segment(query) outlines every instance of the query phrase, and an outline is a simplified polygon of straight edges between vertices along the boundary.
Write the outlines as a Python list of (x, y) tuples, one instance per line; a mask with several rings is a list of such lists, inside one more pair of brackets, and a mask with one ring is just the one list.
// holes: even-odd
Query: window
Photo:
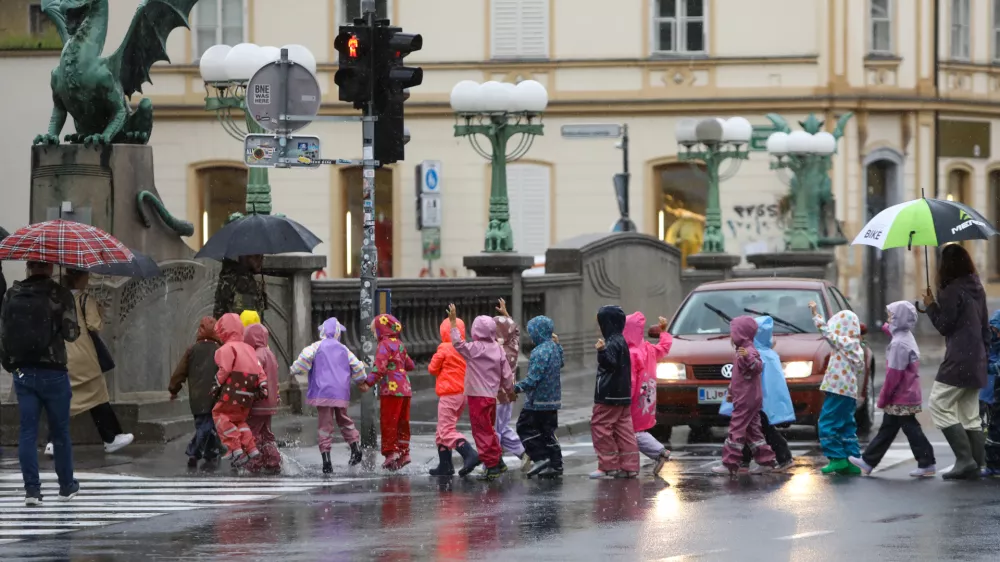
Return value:
[(550, 192), (551, 188), (551, 171), (548, 166), (533, 164), (512, 164), (507, 166), (507, 177), (510, 223), (514, 237), (514, 247), (517, 252), (536, 256), (543, 255), (549, 246), (551, 238), (551, 228), (550, 224), (551, 212)]
[(870, 17), (871, 40), (870, 47), (871, 52), (881, 54), (889, 54), (893, 52), (891, 39), (892, 37), (891, 0), (871, 0)]
[(244, 0), (200, 0), (196, 6), (194, 21), (194, 49), (196, 61), (210, 47), (217, 44), (235, 45), (244, 41)]
[[(364, 239), (363, 222), (363, 170), (358, 167), (344, 168), (340, 173), (344, 192), (344, 219), (345, 277), (360, 278), (361, 248)], [(378, 261), (378, 277), (393, 277), (393, 171), (382, 167), (376, 171), (375, 210), (375, 243)]]
[(665, 242), (675, 246), (681, 251), (682, 267), (687, 267), (686, 260), (688, 256), (699, 252), (702, 246), (705, 221), (708, 176), (703, 166), (684, 163), (659, 166), (654, 173), (659, 185), (656, 189), (656, 196), (658, 200), (657, 211), (658, 237)]
[(42, 11), (40, 4), (29, 4), (29, 33), (34, 36), (40, 35), (44, 35), (52, 29), (52, 23)]
[[(340, 21), (342, 25), (348, 25), (352, 23), (354, 19), (362, 17), (361, 6), (362, 0), (342, 0), (341, 3), (342, 8)], [(390, 19), (390, 7), (389, 0), (375, 0), (376, 14), (379, 19)]]
[(970, 0), (952, 0), (951, 23), (951, 58), (958, 60), (968, 60), (970, 56)]
[(705, 23), (705, 0), (655, 0), (653, 8), (653, 53), (702, 53), (706, 52)]
[(722, 315), (732, 318), (749, 313), (744, 309), (750, 309), (776, 318), (774, 328), (774, 334), (801, 333), (818, 333), (809, 311), (808, 302), (816, 302), (821, 316), (830, 317), (820, 292), (815, 290), (755, 289), (728, 289), (720, 290), (697, 291), (691, 294), (677, 313), (669, 331), (673, 335), (729, 334), (729, 322)]
[[(990, 205), (989, 214), (986, 215), (994, 226), (1000, 224), (1000, 171), (992, 171), (989, 176), (989, 197)], [(1000, 241), (995, 237), (991, 237), (988, 242), (989, 246), (989, 265), (988, 269), (989, 273), (988, 278), (992, 281), (1000, 281)]]
[(827, 290), (828, 295), (831, 308), (830, 313), (832, 315), (844, 310), (843, 304), (837, 299), (832, 287), (828, 287)]
[(842, 307), (842, 310), (853, 310), (849, 300), (835, 287), (831, 287), (832, 291), (835, 296)]
[(544, 59), (549, 57), (549, 0), (491, 0), (491, 50), (493, 58), (529, 58)]
[(248, 178), (248, 169), (237, 167), (213, 167), (200, 169), (197, 173), (200, 197), (200, 219), (201, 243), (203, 244), (214, 234), (225, 225), (228, 218), (234, 212), (246, 213), (246, 189)]

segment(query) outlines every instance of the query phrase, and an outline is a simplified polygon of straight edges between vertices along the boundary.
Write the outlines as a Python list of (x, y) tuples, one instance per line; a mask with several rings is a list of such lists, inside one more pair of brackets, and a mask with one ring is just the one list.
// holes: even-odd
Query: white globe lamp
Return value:
[(288, 59), (298, 64), (303, 66), (315, 75), (317, 70), (317, 62), (315, 57), (308, 48), (297, 44), (290, 44), (281, 47), (288, 50)]
[(228, 80), (228, 75), (225, 64), (226, 58), (232, 49), (232, 47), (225, 45), (214, 45), (205, 51), (201, 57), (199, 63), (199, 69), (203, 82), (210, 83), (223, 82)]
[(262, 46), (261, 49), (264, 59), (270, 62), (276, 61), (280, 59), (280, 49), (276, 47), (272, 46)]
[(746, 119), (742, 117), (733, 117), (726, 120), (723, 126), (723, 142), (726, 142), (740, 145), (749, 143), (753, 132), (753, 128), (750, 122)]
[(766, 144), (766, 148), (767, 152), (775, 156), (780, 157), (785, 156), (788, 152), (788, 134), (783, 132), (775, 132), (768, 137)]
[(225, 66), (228, 80), (238, 82), (246, 82), (267, 62), (265, 53), (258, 45), (250, 43), (242, 43), (235, 46), (230, 50), (225, 59)]
[(787, 145), (787, 149), (790, 154), (806, 154), (812, 151), (813, 147), (813, 142), (812, 135), (804, 131), (794, 131), (788, 135)]
[(460, 82), (453, 87), (450, 96), (450, 101), (452, 109), (459, 113), (471, 113), (477, 111), (480, 84), (470, 80)]
[(548, 96), (546, 88), (540, 83), (534, 80), (526, 80), (517, 84), (514, 93), (517, 100), (516, 105), (520, 111), (524, 111), (530, 113), (541, 113), (547, 108)]
[(489, 81), (482, 84), (479, 91), (481, 105), (480, 110), (489, 113), (505, 112), (510, 103), (510, 93), (501, 83), (494, 81)]
[(812, 152), (822, 155), (832, 155), (836, 150), (836, 138), (830, 133), (825, 131), (821, 131), (812, 136)]
[(686, 147), (690, 147), (698, 142), (696, 132), (698, 121), (692, 118), (684, 118), (679, 120), (675, 126), (675, 136), (678, 143)]

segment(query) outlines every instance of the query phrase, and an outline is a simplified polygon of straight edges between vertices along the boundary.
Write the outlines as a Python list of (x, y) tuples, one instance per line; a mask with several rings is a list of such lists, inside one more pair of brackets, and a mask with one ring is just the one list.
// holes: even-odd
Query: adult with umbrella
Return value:
[[(4, 294), (7, 288), (7, 284), (3, 273), (2, 262), (0, 260), (0, 302), (2, 302)], [(0, 227), (0, 241), (10, 235), (3, 227)]]
[(930, 286), (929, 265), (927, 271), (927, 288), (923, 300), (929, 318), (937, 331), (946, 338), (946, 352), (931, 390), (929, 407), (935, 426), (941, 429), (956, 457), (954, 468), (942, 476), (947, 480), (977, 477), (985, 456), (985, 436), (979, 414), (978, 393), (986, 384), (987, 355), (990, 342), (989, 318), (984, 290), (971, 257), (964, 247), (952, 243), (968, 240), (985, 239), (998, 233), (984, 217), (963, 203), (923, 198), (888, 208), (880, 213), (865, 226), (854, 242), (882, 248), (925, 246), (925, 262), (927, 254), (926, 246), (947, 244), (942, 251), (938, 266), (935, 298)]

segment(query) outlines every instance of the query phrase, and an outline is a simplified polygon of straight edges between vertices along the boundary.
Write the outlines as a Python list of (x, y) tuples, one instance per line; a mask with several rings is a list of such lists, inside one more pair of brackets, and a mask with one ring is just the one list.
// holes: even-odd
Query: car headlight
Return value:
[(669, 381), (686, 379), (686, 365), (678, 363), (658, 363), (656, 369), (656, 375), (658, 380)]
[(782, 364), (785, 378), (789, 379), (806, 378), (812, 375), (813, 361), (795, 361), (793, 362), (787, 362)]

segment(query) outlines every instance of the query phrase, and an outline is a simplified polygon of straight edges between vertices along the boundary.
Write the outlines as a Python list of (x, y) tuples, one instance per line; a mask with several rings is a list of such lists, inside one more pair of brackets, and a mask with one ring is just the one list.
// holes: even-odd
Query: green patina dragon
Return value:
[(51, 19), (64, 44), (59, 65), (51, 74), (51, 88), (54, 107), (47, 133), (35, 137), (34, 144), (57, 145), (68, 115), (74, 119), (76, 133), (65, 137), (66, 142), (89, 145), (107, 145), (115, 143), (146, 144), (149, 140), (153, 124), (152, 105), (148, 98), (143, 98), (133, 111), (129, 101), (135, 92), (142, 93), (142, 84), (150, 82), (149, 70), (158, 61), (170, 62), (165, 50), (167, 38), (174, 28), (188, 27), (188, 18), (197, 0), (143, 0), (139, 5), (121, 45), (110, 57), (101, 57), (107, 37), (109, 0), (42, 0), (42, 11)]

